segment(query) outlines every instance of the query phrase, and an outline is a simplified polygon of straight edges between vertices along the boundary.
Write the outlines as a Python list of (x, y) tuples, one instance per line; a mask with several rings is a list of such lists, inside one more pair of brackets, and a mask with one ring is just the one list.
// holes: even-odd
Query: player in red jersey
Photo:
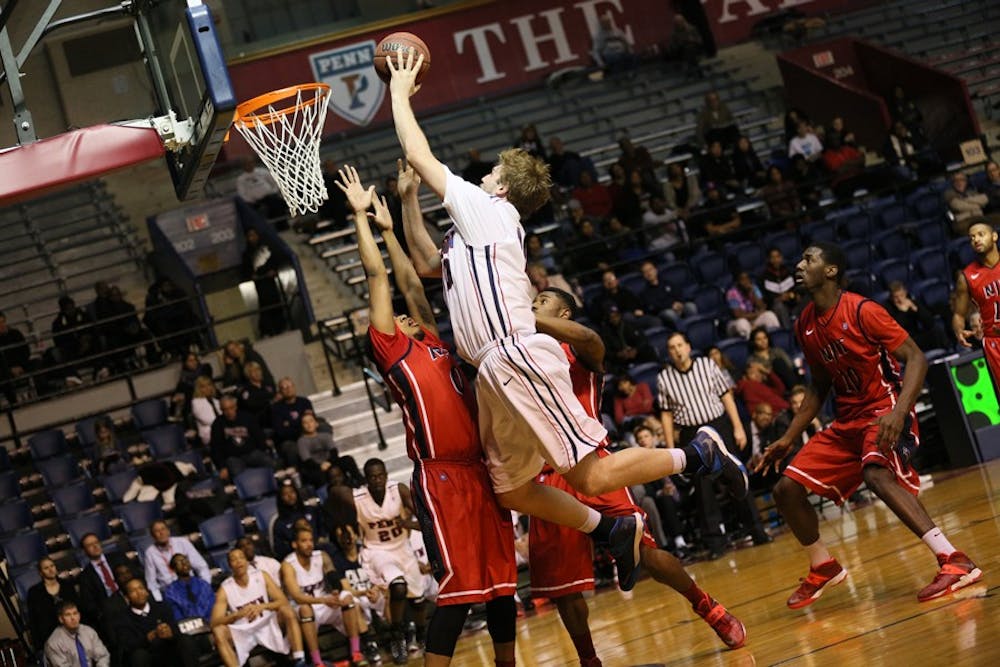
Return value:
[(996, 384), (1000, 386), (1000, 251), (998, 247), (998, 233), (984, 218), (971, 223), (968, 232), (970, 242), (977, 258), (962, 270), (956, 282), (954, 310), (952, 325), (957, 341), (965, 347), (972, 347), (967, 339), (972, 335), (972, 331), (966, 329), (966, 319), (969, 313), (970, 301), (975, 303), (981, 315), (984, 335), (983, 346), (985, 360)]
[[(529, 560), (532, 592), (554, 600), (563, 622), (576, 648), (582, 667), (598, 667), (602, 664), (595, 652), (588, 624), (588, 607), (581, 592), (593, 589), (593, 562), (591, 544), (586, 535), (575, 530), (532, 517), (529, 526)], [(591, 417), (599, 418), (603, 380), (605, 347), (600, 337), (592, 330), (571, 320), (576, 303), (571, 295), (555, 287), (540, 291), (532, 305), (539, 331), (549, 334), (560, 342), (570, 365), (570, 376), (574, 393)], [(671, 587), (690, 601), (696, 613), (705, 619), (727, 646), (736, 648), (745, 644), (746, 628), (719, 603), (698, 587), (673, 555), (658, 548), (647, 528), (643, 533), (640, 549), (640, 561), (656, 581)], [(578, 492), (547, 464), (536, 481), (569, 492), (587, 505), (608, 516), (627, 516), (637, 513), (644, 514), (626, 488), (591, 498)], [(598, 451), (598, 456), (612, 456), (602, 445)]]
[[(829, 428), (814, 435), (793, 458), (774, 488), (775, 501), (791, 529), (810, 557), (810, 572), (786, 603), (793, 610), (812, 604), (828, 586), (842, 582), (848, 572), (831, 556), (819, 535), (817, 515), (808, 500), (809, 490), (841, 504), (864, 482), (929, 547), (941, 566), (934, 580), (918, 593), (918, 601), (930, 600), (973, 583), (983, 574), (965, 554), (955, 549), (931, 519), (917, 497), (920, 480), (909, 459), (920, 441), (913, 406), (921, 389), (927, 369), (926, 358), (910, 337), (878, 303), (840, 288), (847, 263), (843, 251), (834, 244), (816, 242), (806, 249), (796, 268), (796, 281), (813, 296), (796, 323), (796, 334), (813, 376), (804, 403), (783, 436), (766, 449), (756, 471), (778, 466), (819, 411), (831, 389), (835, 391), (836, 418)], [(906, 373), (900, 382), (900, 363), (905, 364)]]
[[(359, 253), (369, 282), (369, 338), (374, 358), (404, 416), (408, 456), (413, 460), (412, 495), (431, 566), (440, 586), (436, 609), (428, 625), (424, 665), (449, 665), (471, 604), (485, 602), (497, 666), (513, 666), (516, 614), (514, 598), (517, 577), (513, 543), (513, 528), (509, 513), (501, 509), (491, 489), (474, 415), (475, 398), (447, 345), (439, 339), (434, 316), (417, 275), (393, 233), (392, 220), (384, 200), (374, 196), (374, 187), (364, 189), (353, 166), (340, 171), (340, 185), (354, 211)], [(394, 316), (387, 272), (368, 223), (368, 215), (377, 223), (390, 257), (397, 285), (411, 314)], [(398, 176), (404, 216), (421, 215), (417, 195), (419, 179), (412, 170), (402, 170)], [(371, 205), (376, 213), (366, 213)]]

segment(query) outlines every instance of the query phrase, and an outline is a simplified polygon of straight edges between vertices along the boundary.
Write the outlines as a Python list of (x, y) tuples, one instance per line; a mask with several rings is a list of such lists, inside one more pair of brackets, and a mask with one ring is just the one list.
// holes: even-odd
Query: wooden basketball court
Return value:
[[(769, 545), (730, 552), (717, 561), (693, 564), (688, 569), (702, 587), (729, 607), (748, 626), (748, 644), (740, 650), (727, 650), (681, 596), (647, 578), (638, 583), (629, 601), (617, 590), (604, 590), (589, 600), (595, 646), (606, 667), (645, 665), (904, 665), (997, 665), (1000, 656), (1000, 460), (941, 476), (920, 495), (928, 510), (958, 549), (968, 552), (984, 572), (982, 581), (954, 595), (923, 604), (916, 601), (916, 592), (933, 578), (937, 565), (927, 548), (879, 501), (843, 515), (838, 508), (827, 509), (820, 529), (832, 552), (849, 571), (848, 578), (807, 609), (793, 611), (784, 606), (787, 597), (807, 572), (807, 560), (790, 533), (782, 533)], [(518, 619), (518, 665), (576, 665), (575, 652), (552, 604), (545, 604), (529, 618)], [(453, 665), (492, 665), (492, 651), (486, 631), (461, 638)]]

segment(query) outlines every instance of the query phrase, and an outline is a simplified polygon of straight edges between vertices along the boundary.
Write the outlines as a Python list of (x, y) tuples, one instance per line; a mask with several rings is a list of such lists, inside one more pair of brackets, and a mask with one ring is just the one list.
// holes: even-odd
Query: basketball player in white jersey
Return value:
[(396, 664), (404, 664), (408, 661), (404, 627), (404, 618), (407, 602), (416, 627), (418, 641), (422, 644), (426, 627), (426, 613), (423, 594), (424, 581), (417, 559), (409, 543), (409, 530), (420, 530), (409, 488), (405, 484), (387, 481), (387, 474), (384, 463), (375, 457), (365, 463), (363, 469), (367, 485), (353, 490), (347, 487), (337, 488), (339, 502), (353, 504), (364, 547), (360, 555), (362, 565), (371, 573), (373, 582), (389, 589), (389, 619), (391, 627), (390, 651)]
[(286, 596), (267, 573), (251, 569), (242, 550), (235, 548), (228, 553), (228, 561), (232, 574), (219, 587), (210, 620), (213, 635), (220, 658), (226, 667), (239, 667), (245, 663), (253, 649), (259, 645), (273, 652), (292, 656), (295, 667), (306, 667), (300, 627)]
[(618, 570), (621, 589), (630, 590), (634, 584), (643, 527), (641, 514), (618, 518), (603, 516), (563, 491), (533, 483), (545, 460), (575, 489), (591, 497), (681, 472), (723, 474), (737, 496), (746, 496), (746, 474), (718, 437), (706, 431), (685, 447), (666, 450), (630, 449), (602, 459), (595, 452), (608, 433), (600, 423), (588, 415), (573, 394), (567, 359), (555, 339), (536, 332), (520, 221), (548, 201), (551, 184), (546, 164), (517, 148), (501, 152), (498, 165), (476, 185), (463, 181), (436, 158), (417, 122), (409, 99), (418, 89), (414, 81), (424, 59), (410, 51), (387, 59), (391, 73), (390, 91), (395, 128), (407, 162), (442, 201), (455, 226), (447, 234), (440, 254), (419, 220), (403, 221), (417, 273), (442, 276), (458, 354), (478, 369), (476, 384), (480, 431), (493, 486), (499, 501), (506, 507), (591, 534), (597, 540), (609, 542)]
[(314, 665), (318, 667), (324, 667), (318, 644), (318, 625), (331, 625), (348, 638), (352, 663), (356, 665), (368, 665), (368, 661), (362, 653), (360, 635), (365, 628), (353, 595), (347, 591), (333, 591), (334, 585), (340, 587), (340, 575), (336, 570), (329, 555), (322, 551), (313, 549), (314, 544), (312, 528), (298, 528), (292, 542), (293, 551), (283, 561), (281, 567), (282, 582), (292, 602), (296, 604), (304, 642)]
[(242, 550), (251, 569), (255, 569), (269, 574), (274, 582), (280, 586), (281, 584), (281, 563), (274, 558), (256, 553), (256, 545), (252, 537), (246, 536), (236, 542), (236, 547)]

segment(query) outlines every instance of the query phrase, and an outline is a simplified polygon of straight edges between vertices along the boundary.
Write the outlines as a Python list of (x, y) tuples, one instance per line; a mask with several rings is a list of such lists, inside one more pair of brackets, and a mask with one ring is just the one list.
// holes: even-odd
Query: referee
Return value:
[[(657, 384), (660, 415), (667, 447), (674, 447), (676, 442), (689, 442), (701, 426), (712, 426), (728, 444), (734, 442), (742, 451), (747, 445), (746, 433), (738, 412), (729, 380), (718, 366), (708, 357), (691, 358), (691, 344), (683, 333), (677, 332), (668, 337), (667, 346), (670, 363), (658, 375)], [(715, 494), (714, 481), (707, 477), (696, 482), (696, 495), (700, 527), (705, 545), (710, 550), (710, 559), (719, 557), (724, 553), (726, 539), (723, 533), (721, 512)], [(755, 543), (765, 543), (771, 540), (764, 531), (751, 494), (745, 501), (736, 501), (736, 508), (741, 521), (749, 528)]]

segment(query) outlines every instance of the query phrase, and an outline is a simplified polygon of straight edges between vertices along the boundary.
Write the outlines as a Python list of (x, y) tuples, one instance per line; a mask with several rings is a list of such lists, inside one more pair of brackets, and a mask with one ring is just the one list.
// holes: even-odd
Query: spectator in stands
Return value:
[(625, 72), (632, 73), (638, 62), (631, 45), (625, 33), (615, 26), (609, 13), (605, 13), (600, 18), (600, 22), (597, 31), (593, 36), (592, 53), (599, 66), (610, 74)]
[(597, 173), (592, 161), (588, 158), (583, 157), (575, 151), (567, 150), (559, 137), (554, 136), (550, 139), (547, 159), (553, 181), (563, 188), (571, 188), (579, 184), (579, 176), (581, 172), (586, 171), (590, 172), (593, 180), (597, 181)]
[[(343, 229), (347, 224), (347, 217), (352, 212), (348, 210), (346, 195), (335, 185), (338, 175), (338, 164), (332, 159), (327, 159), (322, 162), (322, 177), (329, 197), (320, 205), (318, 213), (321, 220), (329, 221), (334, 230)], [(308, 231), (307, 227), (299, 226), (300, 231)], [(297, 226), (301, 224), (297, 222)]]
[(182, 355), (194, 344), (198, 343), (199, 335), (196, 330), (200, 324), (193, 311), (187, 294), (166, 277), (156, 281), (150, 286), (145, 299), (146, 312), (143, 321), (147, 329), (158, 339), (157, 344), (161, 352), (170, 355)]
[(195, 423), (199, 439), (203, 445), (209, 446), (211, 442), (213, 424), (221, 414), (221, 406), (217, 396), (217, 389), (211, 378), (206, 376), (199, 376), (195, 381), (191, 404), (191, 410)]
[[(484, 176), (490, 173), (493, 167), (493, 163), (482, 160), (480, 150), (473, 148), (468, 151), (467, 155), (469, 160), (461, 173), (463, 179), (475, 184), (479, 184)], [(340, 190), (340, 188), (335, 189)]]
[(709, 146), (716, 141), (725, 148), (731, 148), (736, 142), (740, 135), (740, 131), (733, 115), (716, 91), (711, 91), (705, 95), (705, 102), (699, 114), (696, 135), (698, 140)]
[(638, 169), (641, 184), (646, 191), (652, 192), (660, 188), (656, 172), (658, 165), (649, 152), (644, 146), (634, 144), (628, 136), (619, 139), (618, 144), (621, 151), (617, 162), (623, 169), (625, 173), (630, 175)]
[(624, 185), (613, 190), (612, 199), (612, 212), (609, 217), (616, 217), (630, 228), (637, 229), (641, 224), (642, 216), (652, 193), (659, 190), (649, 190), (643, 182), (641, 171), (636, 168), (627, 173), (626, 181)]
[(731, 161), (736, 179), (745, 187), (758, 188), (764, 185), (767, 179), (767, 175), (764, 166), (755, 151), (748, 137), (740, 135), (732, 152)]
[(774, 371), (768, 372), (760, 362), (753, 360), (748, 360), (743, 376), (738, 382), (735, 391), (737, 396), (741, 398), (751, 413), (759, 403), (767, 403), (777, 413), (788, 409), (789, 405), (784, 396), (786, 387)]
[(702, 196), (697, 177), (693, 174), (687, 174), (683, 163), (675, 162), (667, 165), (667, 181), (664, 187), (664, 191), (668, 207), (677, 212), (679, 217), (686, 219), (692, 209), (700, 203)]
[(983, 213), (983, 207), (987, 205), (989, 200), (987, 196), (978, 192), (969, 186), (967, 174), (957, 171), (951, 178), (951, 187), (944, 191), (944, 200), (953, 217), (952, 229), (956, 235), (963, 236), (968, 233), (971, 220), (982, 217)]
[(520, 134), (517, 140), (514, 144), (514, 148), (520, 148), (543, 161), (547, 159), (544, 145), (536, 127), (534, 124), (527, 124), (521, 128)]
[(49, 636), (42, 643), (44, 647), (45, 664), (49, 667), (78, 667), (82, 665), (89, 667), (110, 667), (109, 651), (93, 628), (81, 623), (81, 616), (76, 603), (70, 600), (60, 602), (57, 612), (53, 612), (58, 620)]
[(666, 207), (666, 200), (661, 196), (654, 196), (650, 199), (649, 208), (642, 216), (642, 224), (649, 249), (661, 252), (668, 250), (685, 241), (685, 230), (683, 220), (678, 219), (675, 213)]
[(783, 255), (778, 247), (770, 247), (768, 251), (767, 261), (761, 273), (761, 282), (763, 286), (763, 297), (768, 309), (773, 311), (780, 321), (782, 328), (790, 329), (792, 316), (798, 312), (800, 305), (798, 294), (795, 289), (795, 280), (790, 269), (785, 264)]
[(656, 354), (650, 345), (645, 335), (636, 325), (625, 320), (618, 306), (611, 304), (607, 308), (600, 334), (607, 350), (606, 365), (611, 372), (622, 372), (633, 364), (652, 362), (657, 360)]
[(211, 453), (221, 479), (228, 482), (249, 467), (275, 467), (275, 462), (268, 449), (264, 434), (257, 419), (251, 415), (238, 410), (238, 400), (232, 396), (224, 396), (220, 401), (221, 415), (216, 418), (211, 427), (210, 444)]
[(299, 464), (298, 469), (303, 481), (314, 488), (319, 488), (326, 482), (328, 470), (339, 458), (338, 450), (334, 445), (332, 433), (318, 431), (318, 422), (313, 412), (307, 412), (301, 418), (301, 434), (297, 441), (297, 450)]
[(773, 311), (768, 310), (763, 301), (760, 289), (755, 285), (746, 271), (742, 271), (736, 274), (734, 284), (727, 290), (726, 295), (727, 304), (730, 309), (732, 318), (728, 323), (726, 328), (728, 335), (742, 337), (746, 340), (754, 327), (762, 326), (769, 330), (780, 328), (780, 323)]
[(211, 571), (206, 561), (186, 536), (172, 537), (170, 529), (163, 519), (154, 521), (148, 530), (154, 542), (146, 549), (144, 556), (145, 578), (149, 593), (158, 601), (163, 600), (163, 590), (176, 580), (178, 575), (171, 565), (174, 554), (181, 554), (185, 556), (199, 577), (207, 583), (211, 583)]
[(244, 372), (245, 381), (237, 391), (239, 409), (255, 417), (262, 428), (268, 428), (270, 424), (269, 420), (272, 405), (279, 396), (273, 384), (265, 384), (263, 370), (259, 363), (252, 361), (245, 363)]
[(742, 226), (742, 220), (736, 206), (727, 202), (721, 190), (713, 184), (707, 188), (705, 199), (689, 218), (687, 222), (688, 234), (692, 240), (717, 237), (734, 232)]
[(125, 596), (125, 588), (127, 583), (137, 576), (128, 564), (119, 564), (113, 568), (113, 577), (118, 589), (117, 592), (102, 600), (99, 606), (100, 616), (100, 625), (97, 629), (106, 643), (111, 644), (114, 649), (114, 636), (113, 631), (117, 616), (128, 610), (128, 602)]
[[(687, 557), (690, 547), (684, 537), (685, 531), (684, 524), (680, 517), (679, 508), (681, 496), (673, 477), (666, 477), (655, 482), (638, 487), (644, 491), (644, 495), (652, 499), (660, 519), (660, 525), (666, 538), (666, 546), (676, 557), (683, 559)], [(662, 437), (658, 436), (650, 426), (644, 424), (637, 427), (633, 433), (637, 446), (651, 449), (665, 447)], [(636, 487), (632, 487), (633, 495), (637, 497)], [(654, 531), (656, 526), (650, 526)], [(652, 522), (652, 515), (648, 518)]]
[(818, 207), (821, 199), (821, 188), (822, 176), (814, 164), (801, 155), (795, 155), (792, 159), (792, 168), (789, 177), (796, 187), (800, 201), (807, 210), (812, 210)]
[(171, 399), (172, 414), (177, 419), (191, 414), (191, 403), (194, 396), (195, 384), (198, 378), (205, 377), (212, 379), (212, 369), (210, 365), (202, 362), (196, 352), (186, 352), (183, 357), (178, 381)]
[(594, 224), (589, 218), (585, 218), (580, 222), (579, 234), (574, 240), (574, 246), (570, 254), (572, 270), (576, 274), (587, 273), (607, 266), (609, 257), (609, 248), (605, 239), (598, 233)]
[(114, 552), (104, 555), (101, 541), (95, 533), (88, 533), (80, 539), (80, 546), (86, 558), (86, 562), (78, 579), (78, 583), (80, 595), (79, 599), (85, 616), (91, 624), (95, 624), (102, 618), (102, 602), (120, 590), (113, 573), (120, 565), (131, 567), (122, 554)]
[(654, 401), (650, 387), (646, 382), (638, 382), (630, 375), (626, 373), (617, 377), (616, 382), (617, 391), (615, 395), (613, 404), (615, 424), (623, 431), (631, 431), (638, 425), (642, 423), (650, 416), (654, 414)]
[(146, 360), (153, 364), (159, 361), (159, 353), (152, 341), (149, 333), (141, 324), (135, 306), (125, 300), (120, 288), (116, 284), (109, 287), (107, 313), (108, 318), (103, 326), (105, 339), (110, 350), (115, 350), (111, 355), (117, 370), (121, 372), (130, 366), (134, 366), (136, 361), (136, 347), (143, 344)]
[(803, 120), (799, 122), (797, 127), (796, 136), (789, 141), (788, 154), (790, 158), (799, 155), (803, 156), (808, 162), (815, 162), (821, 158), (822, 154), (823, 146), (819, 139), (808, 122)]
[(93, 448), (95, 462), (96, 474), (105, 475), (121, 472), (132, 467), (128, 452), (116, 433), (113, 420), (108, 415), (101, 415), (95, 419), (94, 426), (95, 440)]
[[(806, 427), (802, 434), (801, 443), (798, 444), (783, 462), (783, 466), (794, 457), (794, 453), (814, 435), (819, 431), (825, 428), (830, 422), (829, 416), (821, 414), (817, 414)], [(790, 411), (792, 416), (802, 411), (807, 392), (806, 386), (800, 384), (792, 387), (789, 393), (789, 397)]]
[(97, 341), (92, 321), (84, 310), (76, 306), (75, 302), (70, 296), (61, 296), (58, 302), (59, 312), (51, 325), (54, 346), (51, 355), (56, 364), (68, 364), (63, 370), (67, 386), (77, 386), (83, 383), (73, 363), (89, 357), (97, 352)]
[(280, 194), (279, 189), (269, 171), (263, 167), (257, 165), (254, 159), (248, 157), (243, 160), (243, 170), (236, 180), (236, 188), (238, 196), (267, 219), (287, 217), (288, 209)]
[(988, 203), (983, 212), (992, 214), (1000, 211), (1000, 166), (996, 161), (990, 160), (987, 164), (985, 170), (987, 178), (984, 189), (984, 193), (988, 198)]
[(294, 523), (301, 518), (307, 520), (315, 535), (328, 536), (320, 509), (314, 506), (307, 506), (301, 498), (299, 492), (290, 480), (285, 480), (279, 490), (277, 500), (277, 516), (272, 524), (271, 533), (271, 543), (273, 551), (278, 560), (283, 560), (292, 550), (291, 542), (294, 538)]
[(126, 584), (126, 594), (129, 604), (128, 610), (117, 617), (115, 631), (118, 647), (130, 667), (175, 667), (179, 664), (183, 667), (197, 667), (199, 663), (199, 649), (194, 639), (179, 632), (173, 612), (167, 604), (150, 598), (150, 593), (141, 579), (133, 579)]
[(581, 306), (582, 304), (574, 289), (565, 279), (562, 274), (557, 273), (550, 275), (545, 266), (541, 264), (529, 264), (527, 268), (527, 272), (532, 289), (531, 297), (533, 298), (538, 293), (551, 288), (559, 289), (571, 295), (576, 303), (577, 307)]
[(896, 85), (893, 90), (893, 96), (890, 102), (890, 111), (894, 120), (903, 123), (920, 144), (924, 144), (924, 133), (922, 112), (913, 100), (907, 96), (902, 86)]
[(704, 74), (699, 65), (699, 60), (703, 51), (703, 44), (701, 34), (679, 13), (674, 15), (674, 23), (666, 57), (676, 59), (681, 63), (685, 78), (703, 78)]
[(211, 584), (200, 577), (193, 576), (192, 564), (187, 556), (182, 553), (176, 553), (170, 558), (169, 567), (177, 578), (163, 590), (163, 599), (169, 604), (173, 611), (176, 619), (181, 620), (200, 618), (208, 623), (215, 597)]
[[(774, 410), (768, 402), (759, 402), (751, 412), (749, 425), (747, 429), (749, 446), (744, 451), (748, 457), (747, 465), (748, 471), (753, 471), (765, 449), (783, 434), (787, 426), (787, 419), (776, 419)], [(773, 466), (759, 472), (749, 472), (750, 489), (754, 491), (770, 491), (774, 484), (779, 478), (779, 473), (774, 473)], [(781, 464), (782, 469), (791, 459), (791, 454)]]
[(274, 378), (266, 362), (260, 354), (254, 350), (246, 340), (241, 341), (231, 340), (225, 344), (223, 352), (223, 363), (224, 367), (223, 380), (223, 385), (227, 387), (243, 384), (246, 380), (244, 373), (245, 364), (251, 360), (259, 364), (263, 371), (265, 384), (274, 385)]
[(540, 264), (546, 269), (555, 273), (557, 268), (555, 258), (550, 249), (545, 247), (541, 237), (538, 234), (530, 233), (525, 238), (525, 252), (528, 265), (535, 264)]
[[(257, 553), (258, 550), (253, 538), (249, 536), (245, 536), (236, 542), (236, 547), (243, 551), (248, 564), (250, 567), (266, 573), (272, 577), (276, 584), (280, 586), (281, 577), (280, 575), (281, 563), (277, 560), (269, 556)], [(266, 535), (269, 527), (265, 526), (262, 529)]]
[(655, 316), (644, 311), (640, 300), (637, 295), (628, 288), (621, 285), (614, 271), (609, 269), (602, 273), (602, 289), (595, 298), (591, 306), (591, 317), (597, 321), (601, 321), (608, 312), (611, 306), (616, 306), (624, 320), (643, 329), (661, 324)]
[(773, 372), (779, 377), (786, 388), (793, 386), (799, 381), (798, 373), (793, 362), (786, 351), (779, 347), (773, 345), (770, 334), (764, 327), (756, 327), (751, 333), (748, 339), (748, 354), (747, 359), (755, 361), (760, 364), (767, 373)]
[(804, 120), (808, 123), (809, 119), (805, 112), (797, 108), (789, 108), (786, 112), (784, 119), (784, 139), (786, 143), (795, 137), (798, 129), (799, 122)]
[(600, 218), (604, 218), (611, 214), (613, 203), (612, 197), (607, 187), (596, 181), (588, 171), (581, 171), (578, 186), (572, 191), (572, 198), (579, 202), (585, 215)]
[(855, 189), (864, 185), (864, 178), (865, 156), (861, 151), (849, 144), (843, 143), (839, 134), (833, 134), (826, 138), (827, 143), (822, 153), (822, 162), (830, 177), (830, 187), (837, 198), (843, 200), (849, 200), (852, 196)]
[(278, 383), (278, 399), (270, 407), (270, 425), (273, 431), (273, 438), (279, 452), (282, 456), (286, 465), (292, 465), (296, 462), (297, 442), (302, 430), (301, 421), (304, 415), (311, 413), (315, 416), (313, 405), (307, 397), (298, 396), (294, 381), (289, 377), (284, 377)]
[(839, 116), (832, 118), (831, 123), (826, 135), (829, 141), (835, 137), (839, 139), (842, 144), (848, 145), (857, 148), (856, 139), (854, 133), (847, 130), (843, 118)]
[(706, 351), (706, 356), (717, 365), (722, 372), (727, 381), (729, 387), (732, 388), (736, 386), (735, 378), (738, 373), (735, 365), (728, 356), (724, 354), (718, 346), (713, 345)]
[(37, 568), (41, 581), (29, 588), (26, 601), (30, 633), (35, 650), (40, 652), (44, 649), (47, 639), (60, 624), (59, 615), (60, 606), (64, 603), (78, 603), (78, 596), (73, 584), (60, 581), (58, 569), (53, 559), (46, 557), (37, 562)]
[(939, 349), (947, 347), (943, 326), (938, 323), (930, 309), (916, 298), (908, 294), (907, 286), (900, 281), (892, 281), (889, 285), (889, 299), (885, 306), (889, 313), (923, 350)]
[(14, 405), (16, 401), (15, 381), (30, 371), (30, 348), (24, 336), (19, 330), (8, 327), (5, 314), (0, 311), (0, 386), (10, 405)]
[(931, 160), (933, 151), (921, 149), (910, 131), (902, 121), (895, 121), (883, 147), (882, 156), (898, 181), (909, 182), (929, 174), (936, 165), (936, 158)]
[(785, 180), (781, 169), (775, 165), (771, 165), (768, 169), (768, 183), (758, 191), (757, 196), (767, 204), (771, 217), (776, 220), (785, 221), (786, 226), (792, 226), (801, 212), (802, 207), (795, 184)]
[(242, 260), (242, 280), (253, 280), (258, 298), (259, 319), (260, 336), (266, 337), (278, 334), (286, 330), (288, 325), (285, 317), (281, 287), (278, 276), (281, 265), (279, 258), (261, 237), (256, 230), (251, 228), (245, 232), (246, 244)]
[(735, 193), (741, 189), (741, 183), (737, 177), (731, 160), (723, 151), (723, 146), (719, 140), (710, 142), (706, 154), (702, 157), (699, 169), (702, 185), (708, 187), (714, 186), (721, 190)]
[(657, 267), (651, 260), (645, 260), (639, 268), (644, 281), (643, 289), (638, 295), (642, 311), (657, 315), (663, 324), (677, 330), (677, 323), (683, 318), (697, 314), (697, 306), (692, 302), (684, 302), (675, 294), (670, 286), (660, 281)]
[[(624, 225), (617, 216), (612, 216), (607, 220), (605, 238), (611, 254), (610, 258), (615, 263), (631, 261), (639, 257), (647, 255), (652, 246), (647, 244), (640, 233)], [(668, 252), (665, 256), (669, 256)]]

